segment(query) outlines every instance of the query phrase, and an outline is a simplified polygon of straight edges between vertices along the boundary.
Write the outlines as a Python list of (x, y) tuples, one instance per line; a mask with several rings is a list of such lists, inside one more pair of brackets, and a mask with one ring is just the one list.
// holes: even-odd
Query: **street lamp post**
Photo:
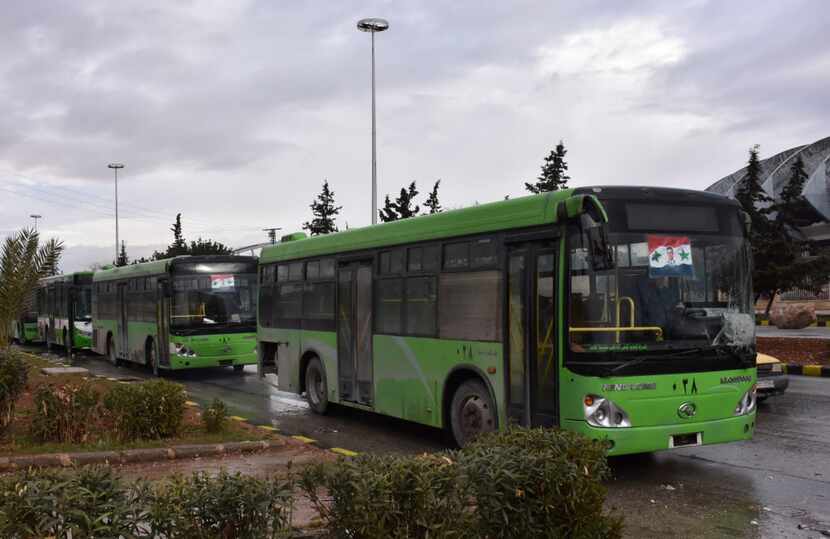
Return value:
[(361, 31), (371, 33), (371, 69), (372, 115), (372, 196), (371, 223), (374, 225), (377, 221), (377, 192), (376, 149), (375, 86), (375, 33), (384, 31), (388, 29), (389, 25), (388, 21), (378, 18), (368, 18), (359, 20), (356, 27)]
[(34, 229), (36, 233), (38, 230), (38, 219), (42, 218), (42, 215), (36, 214), (31, 214), (30, 216), (34, 221)]
[(115, 260), (117, 265), (119, 254), (119, 235), (118, 212), (118, 185), (117, 181), (119, 169), (123, 169), (125, 165), (120, 163), (110, 163), (107, 167), (114, 170), (115, 188), (115, 232), (116, 236), (115, 249)]

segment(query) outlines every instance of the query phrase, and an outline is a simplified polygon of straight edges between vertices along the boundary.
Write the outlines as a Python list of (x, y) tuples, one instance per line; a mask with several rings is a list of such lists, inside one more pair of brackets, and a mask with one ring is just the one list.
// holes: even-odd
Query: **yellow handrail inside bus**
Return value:
[[(630, 307), (629, 311), (630, 317), (629, 323), (629, 327), (634, 327), (635, 323), (635, 305), (634, 300), (630, 297), (625, 296), (621, 296), (617, 298), (616, 305), (616, 322), (618, 327), (620, 324), (621, 304), (624, 300), (628, 302)], [(616, 331), (615, 342), (619, 344), (620, 338), (620, 332)]]
[(655, 332), (658, 340), (663, 340), (663, 331), (661, 327), (655, 326), (633, 326), (627, 327), (615, 326), (613, 327), (570, 327), (569, 331), (573, 333), (609, 332)]

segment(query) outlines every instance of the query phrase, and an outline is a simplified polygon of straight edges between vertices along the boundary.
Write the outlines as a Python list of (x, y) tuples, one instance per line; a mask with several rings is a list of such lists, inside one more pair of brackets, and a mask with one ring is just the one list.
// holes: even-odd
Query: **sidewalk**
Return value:
[(758, 325), (756, 328), (756, 336), (761, 337), (789, 338), (826, 339), (830, 340), (830, 328), (826, 327), (809, 327), (797, 330), (785, 329), (780, 329), (774, 326), (766, 326)]

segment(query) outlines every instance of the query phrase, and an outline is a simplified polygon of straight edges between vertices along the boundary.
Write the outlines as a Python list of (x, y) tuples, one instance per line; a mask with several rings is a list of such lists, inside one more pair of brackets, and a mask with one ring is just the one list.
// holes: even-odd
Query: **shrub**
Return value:
[(109, 467), (94, 467), (68, 471), (30, 470), (0, 478), (0, 537), (11, 539), (37, 537), (71, 537), (75, 538), (118, 537), (185, 539), (219, 538), (228, 539), (270, 538), (285, 535), (290, 526), (292, 511), (292, 482), (274, 479), (262, 480), (238, 474), (230, 475), (223, 471), (215, 478), (202, 473), (187, 477), (175, 477), (170, 481), (153, 485), (145, 481), (126, 482), (114, 475)]
[(34, 401), (34, 409), (32, 421), (30, 425), (30, 433), (33, 439), (38, 442), (45, 442), (50, 441), (68, 443), (84, 443), (87, 439), (91, 423), (97, 415), (99, 408), (100, 394), (87, 383), (78, 384), (51, 385), (47, 384), (38, 386), (33, 397)]
[(239, 474), (229, 474), (223, 470), (214, 478), (201, 471), (188, 477), (177, 476), (157, 487), (150, 497), (145, 518), (150, 528), (148, 537), (160, 536), (169, 538), (196, 539), (217, 537), (243, 539), (279, 537), (290, 528), (293, 504), (293, 483), (289, 480), (263, 480)]
[(609, 473), (605, 456), (605, 446), (573, 433), (554, 430), (512, 428), (504, 432), (483, 436), (461, 451), (411, 457), (389, 456), (367, 456), (308, 467), (301, 476), (300, 486), (319, 512), (331, 534), (340, 537), (574, 537), (621, 537), (622, 520), (602, 513), (606, 491), (601, 482)]
[(46, 470), (31, 470), (0, 478), (0, 536), (5, 538), (58, 537), (90, 538), (95, 537), (134, 537), (141, 519), (141, 512), (136, 510), (135, 499), (130, 488), (114, 475), (109, 467), (91, 467), (69, 472)]
[[(333, 464), (324, 464), (307, 467), (301, 475), (300, 485), (322, 517), (332, 535), (340, 537), (386, 537), (393, 538), (458, 537), (472, 536), (472, 512), (468, 510), (468, 496), (463, 492), (459, 466), (448, 455), (423, 455), (418, 457), (388, 456), (362, 456), (352, 460), (341, 460)], [(320, 497), (321, 487), (329, 494), (327, 500)]]
[(25, 389), (28, 379), (28, 365), (22, 357), (10, 350), (0, 349), (0, 434), (2, 434), (11, 422), (14, 416), (16, 401)]
[(227, 409), (225, 403), (221, 400), (217, 398), (212, 403), (204, 412), (202, 416), (202, 420), (206, 431), (210, 433), (217, 433), (223, 431), (227, 420)]
[(173, 437), (179, 432), (184, 417), (186, 396), (183, 386), (164, 380), (152, 380), (137, 384), (123, 384), (113, 387), (104, 398), (104, 405), (112, 417), (116, 434), (123, 442), (140, 439), (153, 439)]
[(575, 433), (552, 429), (523, 429), (514, 427), (506, 431), (484, 435), (458, 453), (459, 465), (464, 471), (465, 490), (475, 499), (478, 536), (511, 538), (538, 537), (622, 537), (622, 523), (619, 518), (602, 513), (606, 490), (601, 482), (609, 477), (604, 444), (590, 440)]

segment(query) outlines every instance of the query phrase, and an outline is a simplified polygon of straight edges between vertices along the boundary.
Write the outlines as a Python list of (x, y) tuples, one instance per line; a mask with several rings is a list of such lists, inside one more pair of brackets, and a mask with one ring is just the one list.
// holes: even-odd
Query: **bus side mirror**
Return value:
[(589, 250), (590, 262), (593, 270), (598, 271), (613, 269), (614, 265), (613, 249), (608, 240), (607, 227), (604, 223), (586, 229), (589, 246)]

